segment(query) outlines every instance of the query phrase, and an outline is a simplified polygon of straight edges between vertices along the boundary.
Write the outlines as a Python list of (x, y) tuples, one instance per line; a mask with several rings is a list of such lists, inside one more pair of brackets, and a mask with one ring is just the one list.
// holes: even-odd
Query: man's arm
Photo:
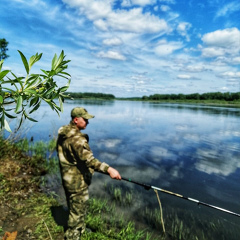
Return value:
[(111, 167), (109, 167), (107, 171), (109, 173), (110, 177), (114, 179), (121, 180), (121, 176), (117, 170)]

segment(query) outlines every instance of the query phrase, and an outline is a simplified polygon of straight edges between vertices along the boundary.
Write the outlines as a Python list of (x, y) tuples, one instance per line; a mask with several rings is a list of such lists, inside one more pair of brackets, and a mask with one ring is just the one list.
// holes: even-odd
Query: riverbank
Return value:
[[(15, 145), (7, 141), (0, 138), (0, 183), (0, 238), (1, 240), (6, 232), (17, 232), (17, 240), (36, 239), (64, 240), (64, 227), (66, 226), (67, 216), (66, 206), (63, 205), (56, 193), (42, 186), (48, 184), (46, 174), (49, 173), (49, 162), (40, 155), (30, 157), (18, 148), (23, 148), (23, 145)], [(165, 237), (156, 237), (152, 238), (153, 235), (145, 230), (137, 230), (133, 222), (127, 221), (123, 216), (119, 217), (115, 208), (115, 204), (111, 204), (110, 200), (93, 198), (89, 202), (89, 212), (87, 216), (87, 226), (91, 228), (93, 232), (84, 234), (82, 240), (123, 239), (135, 240), (146, 239), (165, 239)], [(27, 144), (23, 140), (22, 144)]]
[(126, 101), (137, 101), (146, 102), (163, 103), (182, 104), (196, 104), (202, 106), (200, 105), (213, 106), (220, 106), (231, 107), (235, 107), (240, 108), (240, 101), (234, 101), (216, 100), (169, 100), (144, 100), (141, 98), (115, 98), (115, 100)]
[(163, 104), (167, 103), (176, 104), (188, 104), (193, 105), (193, 104), (201, 106), (210, 106), (225, 107), (229, 107), (240, 108), (240, 101), (238, 100), (234, 101), (216, 100), (195, 100), (191, 99), (189, 100), (173, 100), (169, 99), (159, 100), (145, 100), (139, 97), (140, 98), (135, 97), (129, 98), (119, 98), (117, 97), (113, 99), (99, 98), (87, 97), (89, 98), (82, 97), (80, 98), (76, 98), (69, 100), (86, 100), (105, 101), (116, 101), (114, 100), (121, 101), (131, 101), (151, 103), (158, 103)]
[(59, 205), (54, 196), (44, 194), (40, 187), (41, 179), (47, 172), (48, 168), (45, 160), (41, 157), (29, 157), (12, 144), (0, 138), (0, 183), (1, 181), (0, 190), (0, 238), (1, 240), (5, 232), (12, 232), (17, 231), (17, 239), (50, 239), (49, 231), (50, 231), (53, 239), (63, 239), (63, 227), (57, 225), (51, 215), (51, 208)]

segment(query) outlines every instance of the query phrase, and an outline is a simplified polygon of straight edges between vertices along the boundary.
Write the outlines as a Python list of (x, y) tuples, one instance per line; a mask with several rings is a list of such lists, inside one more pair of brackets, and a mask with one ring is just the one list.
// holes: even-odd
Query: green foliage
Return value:
[(6, 52), (8, 49), (7, 47), (8, 43), (5, 38), (1, 39), (0, 40), (0, 61), (9, 57), (10, 56), (6, 54)]
[(210, 93), (205, 93), (201, 94), (197, 93), (187, 94), (155, 94), (148, 96), (150, 97), (144, 96), (143, 95), (142, 100), (185, 100), (211, 100), (238, 101), (240, 100), (240, 92), (231, 93), (229, 92), (222, 93), (220, 92), (214, 92)]
[[(32, 66), (41, 59), (42, 55), (37, 53), (30, 58), (29, 63), (22, 52), (18, 51), (20, 55), (26, 71), (26, 77), (18, 77), (10, 70), (2, 70), (3, 60), (0, 61), (0, 129), (4, 128), (8, 131), (11, 131), (8, 123), (6, 117), (11, 119), (21, 115), (19, 126), (20, 127), (24, 118), (34, 122), (38, 121), (29, 116), (38, 109), (43, 101), (47, 103), (52, 109), (58, 113), (63, 110), (63, 106), (64, 98), (68, 96), (64, 94), (70, 85), (70, 74), (64, 71), (68, 67), (67, 63), (71, 60), (64, 60), (65, 58), (64, 52), (62, 51), (58, 58), (56, 54), (55, 54), (52, 60), (51, 70), (49, 71), (41, 69), (42, 73), (38, 74), (30, 73)], [(59, 87), (53, 77), (64, 78), (68, 81), (65, 86)], [(55, 104), (55, 99), (58, 99), (59, 105)]]
[(69, 95), (73, 98), (81, 98), (79, 99), (84, 98), (84, 99), (88, 98), (95, 99), (100, 99), (111, 100), (115, 99), (115, 96), (112, 94), (96, 93), (87, 92), (83, 93), (79, 92), (68, 92)]

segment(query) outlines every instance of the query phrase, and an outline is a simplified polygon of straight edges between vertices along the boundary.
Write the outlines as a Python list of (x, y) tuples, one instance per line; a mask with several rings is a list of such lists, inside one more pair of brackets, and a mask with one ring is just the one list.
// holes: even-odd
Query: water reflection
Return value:
[[(67, 100), (64, 105), (65, 112), (56, 121), (56, 116), (51, 110), (43, 107), (38, 115), (39, 123), (34, 124), (27, 136), (30, 138), (34, 133), (34, 138), (48, 140), (53, 128), (57, 129), (70, 121), (70, 112), (73, 107), (78, 106), (84, 107), (96, 117), (90, 120), (90, 124), (85, 131), (90, 137), (90, 145), (96, 157), (108, 163), (119, 170), (123, 176), (142, 182), (167, 189), (174, 192), (234, 211), (240, 212), (240, 160), (240, 133), (239, 122), (240, 110), (235, 108), (202, 106), (198, 105), (162, 104), (157, 103), (118, 101), (93, 101), (89, 100), (79, 101), (71, 101)], [(233, 229), (231, 233), (221, 232), (223, 239), (240, 239), (240, 232), (235, 225), (240, 223), (239, 219), (204, 208), (197, 207), (197, 205), (167, 196), (161, 196), (166, 214), (170, 216), (173, 210), (186, 225), (192, 215), (199, 220), (199, 229), (203, 228), (201, 222), (215, 222), (219, 219), (224, 223), (222, 228)], [(149, 206), (154, 209), (159, 207), (154, 192), (148, 194), (139, 187), (132, 184), (114, 181), (107, 177), (97, 173), (94, 177), (93, 185), (91, 187), (91, 194), (109, 194), (104, 191), (106, 185), (120, 186), (127, 191), (136, 190), (136, 203), (131, 214), (139, 217), (137, 221), (143, 218), (137, 213)], [(210, 234), (206, 239), (219, 239)], [(200, 237), (197, 232), (198, 239), (205, 239)], [(54, 120), (54, 128), (52, 123)]]

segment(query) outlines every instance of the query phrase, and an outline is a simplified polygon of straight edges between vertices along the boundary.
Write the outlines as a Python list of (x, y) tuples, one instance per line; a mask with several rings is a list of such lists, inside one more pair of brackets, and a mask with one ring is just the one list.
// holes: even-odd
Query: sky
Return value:
[[(97, 92), (113, 94), (117, 97), (139, 97), (155, 94), (182, 94), (213, 92), (240, 92), (240, 0), (121, 0), (1, 0), (0, 15), (0, 38), (4, 38), (9, 42), (7, 54), (11, 56), (4, 61), (3, 69), (10, 69), (18, 76), (26, 75), (18, 50), (22, 52), (28, 59), (36, 53), (43, 53), (42, 59), (32, 68), (32, 73), (38, 73), (39, 69), (50, 70), (51, 66), (51, 61), (55, 53), (59, 55), (63, 49), (67, 59), (71, 60), (67, 71), (71, 76), (70, 92)], [(65, 80), (58, 80), (60, 85), (65, 84)]]

